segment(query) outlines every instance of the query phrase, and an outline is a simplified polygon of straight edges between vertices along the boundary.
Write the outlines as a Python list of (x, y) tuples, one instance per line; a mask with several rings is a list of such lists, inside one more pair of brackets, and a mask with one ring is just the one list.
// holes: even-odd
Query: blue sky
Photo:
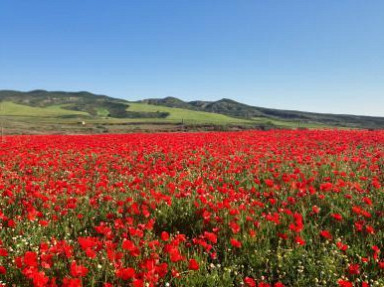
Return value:
[(154, 97), (174, 96), (186, 100), (216, 100), (222, 98), (231, 98), (251, 105), (318, 112), (349, 113), (384, 116), (384, 1), (326, 0), (297, 1), (241, 0), (75, 0), (56, 1), (36, 0), (0, 0), (0, 89), (32, 90), (37, 89), (76, 91), (84, 90), (132, 100)]

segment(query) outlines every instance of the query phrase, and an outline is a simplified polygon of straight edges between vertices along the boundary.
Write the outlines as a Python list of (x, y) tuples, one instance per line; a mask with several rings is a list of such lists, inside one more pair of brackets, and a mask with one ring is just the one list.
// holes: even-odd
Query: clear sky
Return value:
[(84, 90), (132, 100), (154, 97), (174, 96), (186, 100), (216, 100), (222, 98), (229, 98), (249, 104), (259, 106), (320, 112), (349, 113), (384, 116), (384, 0), (301, 0), (123, 0), (0, 0), (0, 89), (32, 90), (37, 89), (76, 91)]

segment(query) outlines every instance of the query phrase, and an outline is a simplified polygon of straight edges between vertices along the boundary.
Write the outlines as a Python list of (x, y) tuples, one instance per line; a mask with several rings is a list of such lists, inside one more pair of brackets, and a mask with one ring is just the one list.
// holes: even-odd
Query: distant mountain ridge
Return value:
[(58, 105), (65, 109), (69, 110), (85, 112), (92, 116), (100, 116), (102, 115), (115, 118), (163, 118), (168, 115), (165, 113), (142, 113), (127, 111), (129, 107), (129, 103), (127, 100), (119, 99), (103, 95), (97, 95), (86, 91), (74, 92), (55, 91), (37, 90), (26, 92), (7, 90), (0, 90), (0, 101), (8, 101), (19, 104), (35, 107), (46, 107)]
[[(187, 113), (193, 112), (195, 121), (200, 122), (212, 122), (212, 116), (216, 116), (216, 124), (220, 125), (220, 119), (226, 120), (224, 124), (232, 123), (236, 125), (246, 124), (248, 128), (264, 125), (271, 127), (284, 126), (288, 127), (313, 126), (321, 126), (376, 129), (384, 129), (384, 117), (328, 114), (274, 109), (252, 106), (224, 98), (217, 101), (186, 101), (173, 97), (145, 99), (140, 101), (130, 101), (123, 99), (115, 98), (104, 95), (99, 95), (84, 91), (78, 92), (35, 90), (27, 92), (8, 90), (0, 90), (0, 102), (13, 103), (20, 106), (8, 106), (9, 109), (20, 111), (24, 107), (43, 108), (42, 112), (51, 107), (50, 114), (55, 113), (54, 107), (61, 109), (62, 117), (86, 117), (95, 118), (142, 119), (148, 122), (183, 122)], [(75, 111), (74, 115), (68, 115), (67, 111)], [(206, 118), (200, 120), (201, 116)]]
[(238, 118), (249, 119), (260, 117), (282, 120), (295, 120), (303, 122), (315, 122), (329, 125), (374, 128), (384, 128), (384, 117), (380, 117), (353, 115), (330, 114), (285, 110), (275, 109), (252, 106), (237, 102), (233, 100), (224, 98), (217, 101), (194, 101), (186, 102), (174, 97), (158, 98), (155, 98), (142, 100), (141, 102), (153, 105), (172, 107), (177, 107), (187, 109), (216, 113)]

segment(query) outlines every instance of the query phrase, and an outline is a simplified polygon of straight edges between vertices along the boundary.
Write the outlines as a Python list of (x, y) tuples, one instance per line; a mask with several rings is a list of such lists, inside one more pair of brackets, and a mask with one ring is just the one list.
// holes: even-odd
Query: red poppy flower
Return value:
[(321, 236), (326, 239), (331, 240), (332, 240), (333, 237), (330, 232), (326, 230), (322, 230), (320, 233)]
[(352, 275), (356, 275), (360, 273), (360, 266), (357, 264), (350, 264), (348, 267), (348, 273)]
[(255, 280), (249, 277), (245, 277), (244, 280), (245, 285), (248, 287), (255, 287), (257, 286)]
[(236, 248), (240, 248), (242, 247), (242, 243), (241, 242), (237, 240), (232, 238), (230, 241), (231, 245)]
[(87, 267), (81, 265), (77, 265), (75, 261), (72, 261), (71, 265), (70, 266), (70, 271), (72, 276), (75, 277), (83, 277), (87, 275), (88, 273), (88, 268), (85, 268)]
[(117, 270), (116, 271), (116, 275), (117, 277), (122, 279), (123, 280), (128, 280), (134, 277), (135, 275), (135, 270), (132, 268), (122, 268)]
[(161, 233), (161, 239), (164, 241), (168, 241), (169, 240), (169, 236), (168, 232), (164, 231)]
[(197, 261), (194, 259), (190, 259), (189, 262), (189, 267), (187, 267), (191, 270), (197, 270), (199, 269), (199, 265)]
[(6, 268), (5, 267), (0, 265), (0, 274), (6, 274)]

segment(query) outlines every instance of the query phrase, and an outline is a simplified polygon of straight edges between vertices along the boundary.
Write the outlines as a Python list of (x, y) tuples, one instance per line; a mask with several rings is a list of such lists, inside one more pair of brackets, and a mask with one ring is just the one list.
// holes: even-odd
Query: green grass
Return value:
[[(299, 127), (306, 128), (325, 128), (330, 126), (314, 123), (303, 123), (296, 121), (290, 121), (278, 120), (260, 117), (258, 118), (253, 118), (249, 120), (235, 118), (220, 114), (189, 110), (185, 109), (168, 107), (162, 106), (152, 105), (140, 103), (130, 103), (129, 111), (146, 112), (155, 112), (157, 111), (170, 113), (170, 115), (165, 119), (169, 121), (179, 122), (183, 119), (186, 124), (190, 123), (205, 124), (203, 123), (222, 124), (224, 125), (229, 124), (249, 124), (272, 125), (277, 127), (286, 128), (295, 128)], [(158, 121), (164, 121), (164, 119), (158, 119)]]
[[(168, 107), (138, 103), (130, 103), (129, 106), (128, 111), (140, 112), (168, 112), (169, 116), (166, 118), (149, 118), (127, 119), (120, 119), (108, 118), (107, 121), (111, 123), (132, 122), (163, 122), (178, 123), (182, 121), (187, 124), (220, 124), (224, 125), (229, 124), (271, 124), (276, 126), (289, 128), (300, 127), (316, 128), (317, 127), (326, 127), (325, 125), (304, 123), (289, 121), (276, 120), (265, 118), (254, 118), (251, 120), (239, 119), (220, 114)], [(80, 111), (74, 111), (65, 109), (62, 105), (54, 105), (46, 107), (34, 107), (18, 104), (11, 102), (4, 102), (1, 104), (0, 115), (5, 116), (32, 117), (51, 118), (54, 120), (57, 118), (64, 117), (64, 121), (76, 121), (76, 117), (90, 116), (88, 113)], [(108, 115), (108, 111), (104, 109), (99, 109), (97, 114), (101, 117), (105, 117)], [(98, 122), (102, 119), (98, 118), (91, 119), (90, 117), (89, 122)], [(73, 119), (65, 119), (65, 116), (73, 116)]]
[(101, 117), (107, 117), (109, 113), (109, 111), (107, 109), (103, 108), (98, 108), (97, 111), (97, 115)]
[[(129, 103), (130, 107), (129, 106), (128, 111), (142, 112), (168, 112), (170, 115), (165, 119), (169, 121), (180, 122), (183, 120), (186, 123), (201, 123), (224, 124), (239, 124), (252, 123), (252, 121), (234, 118), (220, 114), (204, 112), (190, 110), (178, 108), (174, 108), (154, 105), (145, 104), (141, 103)], [(164, 121), (164, 119), (159, 119), (156, 121)]]
[(258, 117), (256, 118), (252, 118), (252, 122), (259, 124), (271, 124), (278, 127), (285, 128), (328, 128), (331, 126), (327, 125), (318, 123), (308, 123), (296, 121), (287, 121), (272, 119), (262, 117)]
[[(46, 107), (35, 107), (14, 103), (10, 101), (0, 102), (0, 119), (5, 127), (7, 133), (40, 133), (65, 132), (70, 133), (74, 132), (87, 133), (112, 132), (114, 131), (123, 132), (142, 129), (149, 131), (177, 129), (182, 121), (185, 126), (190, 128), (197, 127), (204, 125), (220, 127), (240, 126), (249, 127), (265, 126), (281, 128), (326, 128), (327, 126), (314, 123), (302, 123), (291, 121), (278, 120), (260, 117), (248, 120), (235, 118), (221, 114), (189, 110), (180, 108), (175, 108), (139, 103), (129, 103), (128, 111), (148, 113), (149, 112), (166, 112), (170, 115), (165, 118), (116, 118), (108, 117), (109, 111), (100, 107), (97, 111), (97, 116), (92, 116), (86, 112), (69, 110), (65, 109), (65, 105), (54, 105)], [(85, 125), (80, 124), (84, 121)]]
[(33, 107), (25, 105), (18, 104), (11, 102), (2, 102), (0, 105), (0, 115), (5, 116), (16, 116), (39, 117), (49, 117), (72, 116), (89, 116), (89, 114), (85, 112), (78, 111), (74, 111), (63, 109), (63, 107), (59, 105), (54, 105), (46, 107)]
[[(181, 122), (182, 120), (186, 123), (197, 123), (201, 124), (205, 123), (210, 124), (237, 124), (252, 123), (250, 121), (234, 118), (219, 114), (189, 110), (185, 109), (165, 107), (138, 103), (130, 103), (129, 111), (142, 112), (154, 112), (158, 111), (163, 112), (168, 112), (170, 115), (166, 118), (151, 118), (129, 119), (119, 119), (109, 118), (108, 121), (113, 122)], [(34, 117), (49, 118), (53, 118), (67, 116), (90, 116), (87, 112), (67, 110), (61, 105), (54, 105), (46, 107), (33, 107), (25, 105), (13, 103), (14, 102), (2, 102), (0, 112), (2, 116)], [(99, 109), (97, 114), (101, 117), (105, 117), (108, 115), (108, 111), (103, 109)], [(88, 121), (98, 121), (101, 120), (96, 118)]]

